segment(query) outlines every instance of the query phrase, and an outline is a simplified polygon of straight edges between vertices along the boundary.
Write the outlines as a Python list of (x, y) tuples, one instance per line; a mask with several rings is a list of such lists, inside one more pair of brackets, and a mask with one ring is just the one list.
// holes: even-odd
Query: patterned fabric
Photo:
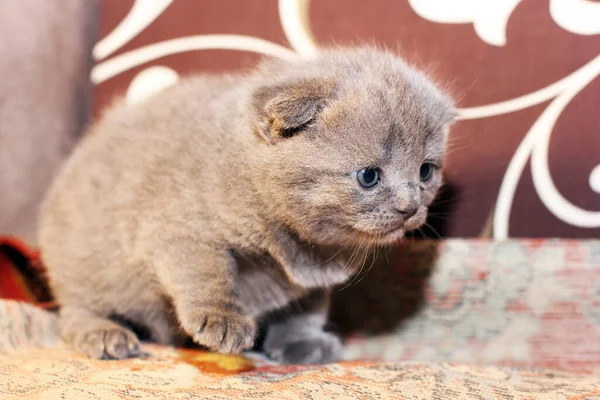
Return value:
[[(582, 371), (594, 371), (600, 366), (600, 241), (532, 240), (516, 240), (501, 242), (482, 240), (449, 240), (441, 242), (408, 241), (388, 254), (380, 254), (354, 282), (334, 293), (332, 316), (333, 328), (349, 335), (345, 355), (347, 359), (377, 359), (412, 361), (472, 363)], [(0, 239), (0, 297), (34, 303), (49, 308), (53, 306), (37, 253), (14, 239)]]
[(449, 240), (444, 242), (416, 242), (400, 247), (382, 263), (376, 264), (360, 283), (337, 293), (333, 317), (336, 325), (350, 332), (362, 331), (366, 335), (355, 337), (347, 344), (346, 357), (350, 359), (360, 358), (438, 362), (442, 361), (556, 369), (578, 371), (594, 371), (600, 366), (600, 241), (522, 240), (491, 242), (480, 240)]
[(99, 115), (116, 95), (126, 95), (131, 102), (139, 101), (194, 71), (215, 73), (252, 67), (262, 55), (289, 57), (315, 55), (320, 45), (374, 42), (399, 51), (412, 63), (421, 66), (453, 92), (459, 101), (462, 119), (452, 131), (447, 176), (448, 184), (429, 222), (442, 236), (469, 237), (492, 234), (497, 240), (509, 237), (600, 237), (600, 120), (596, 114), (600, 100), (600, 2), (587, 0), (504, 0), (500, 1), (464, 0), (337, 0), (319, 1), (297, 0), (204, 0), (186, 1), (102, 0), (99, 40), (93, 51), (97, 64), (91, 76), (95, 85), (95, 114)]
[[(441, 242), (408, 241), (393, 251), (376, 258), (368, 273), (335, 294), (332, 314), (333, 326), (350, 335), (344, 348), (346, 362), (323, 366), (287, 366), (275, 365), (257, 354), (227, 356), (188, 349), (174, 349), (145, 344), (148, 355), (143, 359), (119, 361), (97, 361), (78, 356), (59, 341), (56, 315), (31, 305), (12, 301), (0, 301), (0, 399), (61, 398), (188, 398), (192, 395), (217, 399), (242, 398), (400, 398), (587, 399), (600, 398), (600, 245), (600, 241), (530, 240), (495, 242), (480, 240), (450, 240)], [(13, 248), (20, 248), (20, 255), (35, 253), (13, 242)]]
[(593, 399), (600, 394), (600, 377), (553, 371), (536, 371), (448, 364), (414, 363), (350, 362), (319, 366), (273, 366), (252, 358), (217, 355), (200, 351), (182, 351), (151, 345), (143, 346), (148, 355), (143, 359), (112, 361), (91, 360), (57, 344), (56, 317), (40, 309), (4, 300), (0, 308), (0, 399), (117, 399), (130, 398), (183, 399), (196, 398), (219, 399), (299, 399), (432, 399), (437, 398), (490, 399)]

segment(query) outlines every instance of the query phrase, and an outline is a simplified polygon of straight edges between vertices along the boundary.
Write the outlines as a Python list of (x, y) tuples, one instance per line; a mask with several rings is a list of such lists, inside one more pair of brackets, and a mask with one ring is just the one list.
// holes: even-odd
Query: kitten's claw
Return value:
[(193, 338), (195, 342), (211, 350), (223, 353), (239, 353), (253, 346), (256, 334), (256, 323), (252, 318), (237, 314), (233, 314), (207, 313), (201, 318)]
[(79, 351), (91, 357), (98, 359), (122, 359), (139, 356), (140, 352), (139, 341), (136, 335), (131, 331), (125, 328), (112, 328), (85, 331), (76, 336), (73, 342), (75, 348)]

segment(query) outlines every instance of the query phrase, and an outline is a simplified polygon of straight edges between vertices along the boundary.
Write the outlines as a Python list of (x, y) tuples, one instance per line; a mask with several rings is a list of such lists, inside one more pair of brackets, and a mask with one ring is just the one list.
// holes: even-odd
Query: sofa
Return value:
[[(600, 3), (538, 0), (485, 3), (463, 0), (356, 1), (258, 0), (201, 1), (169, 0), (61, 0), (61, 5), (30, 0), (4, 0), (0, 10), (0, 32), (0, 70), (5, 78), (0, 83), (0, 184), (0, 256), (0, 399), (156, 398), (391, 399), (600, 399), (600, 190), (597, 106), (600, 102)], [(456, 94), (461, 116), (452, 133), (445, 186), (426, 226), (377, 259), (368, 273), (335, 293), (328, 327), (344, 336), (343, 361), (326, 365), (277, 365), (256, 351), (236, 356), (216, 354), (192, 348), (173, 348), (143, 343), (144, 357), (120, 361), (92, 360), (75, 353), (59, 339), (56, 309), (35, 242), (35, 221), (39, 203), (56, 170), (83, 133), (86, 125), (120, 95), (133, 104), (197, 71), (217, 72), (252, 67), (262, 55), (281, 57), (311, 56), (323, 45), (367, 41), (394, 48)]]

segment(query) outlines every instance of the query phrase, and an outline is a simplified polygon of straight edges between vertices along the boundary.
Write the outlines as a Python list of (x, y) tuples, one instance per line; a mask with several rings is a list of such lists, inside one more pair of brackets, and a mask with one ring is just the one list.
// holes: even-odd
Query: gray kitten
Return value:
[(251, 75), (193, 76), (144, 103), (133, 106), (117, 105), (96, 124), (69, 159), (47, 196), (42, 212), (40, 238), (42, 252), (61, 311), (62, 336), (82, 352), (96, 358), (124, 358), (139, 354), (138, 337), (130, 330), (114, 322), (114, 316), (148, 327), (154, 340), (171, 344), (180, 329), (201, 345), (216, 351), (237, 353), (254, 345), (258, 322), (266, 326), (264, 350), (276, 360), (288, 363), (318, 363), (338, 359), (341, 345), (337, 336), (323, 330), (328, 310), (328, 289), (347, 280), (358, 268), (371, 247), (396, 243), (406, 231), (423, 225), (428, 209), (439, 187), (449, 125), (455, 117), (451, 101), (428, 80), (391, 53), (368, 47), (325, 50), (314, 60), (295, 61), (267, 60)]

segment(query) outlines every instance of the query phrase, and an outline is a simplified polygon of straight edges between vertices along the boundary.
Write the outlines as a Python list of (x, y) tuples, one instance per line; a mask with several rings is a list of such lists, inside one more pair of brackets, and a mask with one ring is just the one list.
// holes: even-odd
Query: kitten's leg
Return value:
[(67, 307), (60, 309), (60, 328), (63, 339), (73, 345), (75, 349), (91, 357), (99, 359), (122, 359), (137, 356), (140, 352), (138, 339), (134, 332), (108, 319), (83, 308), (73, 307)]
[(316, 364), (337, 361), (341, 355), (341, 341), (337, 336), (323, 330), (327, 317), (329, 302), (329, 292), (324, 290), (316, 290), (309, 295), (290, 307), (274, 314), (273, 320), (268, 323), (265, 341), (263, 346), (267, 355), (277, 361), (288, 364)]
[(221, 251), (202, 245), (191, 239), (180, 239), (164, 242), (154, 257), (159, 278), (171, 297), (182, 328), (199, 344), (212, 350), (224, 353), (238, 353), (253, 346), (256, 334), (256, 324), (253, 318), (244, 314), (234, 291), (236, 274), (235, 260), (226, 250)]

